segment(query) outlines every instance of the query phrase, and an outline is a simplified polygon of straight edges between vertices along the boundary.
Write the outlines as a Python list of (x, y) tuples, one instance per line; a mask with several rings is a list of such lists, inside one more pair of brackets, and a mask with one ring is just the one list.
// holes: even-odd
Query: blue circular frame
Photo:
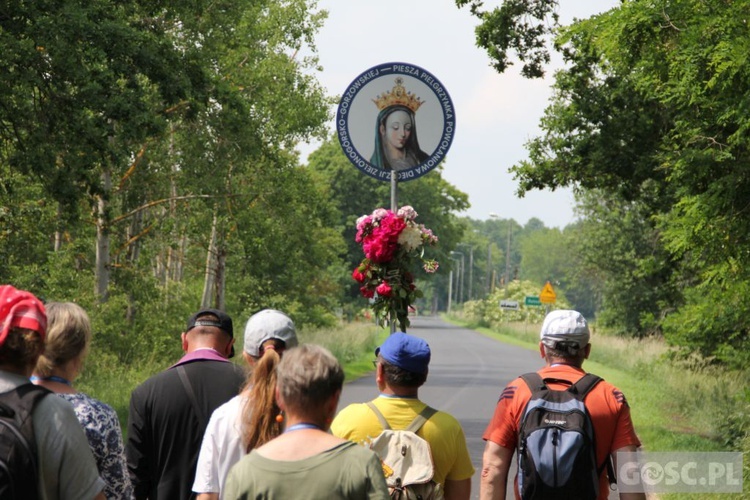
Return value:
[(352, 143), (349, 129), (348, 112), (350, 107), (360, 90), (364, 89), (368, 83), (378, 78), (389, 77), (396, 75), (404, 75), (418, 78), (429, 87), (437, 98), (443, 115), (443, 126), (438, 146), (425, 161), (408, 169), (397, 171), (399, 182), (409, 181), (420, 177), (435, 168), (445, 157), (452, 143), (455, 132), (455, 109), (452, 101), (447, 91), (441, 82), (429, 72), (418, 66), (409, 63), (391, 62), (378, 65), (368, 69), (360, 74), (351, 82), (342, 96), (336, 115), (336, 126), (339, 142), (344, 153), (351, 163), (363, 173), (379, 180), (390, 182), (392, 170), (384, 170), (371, 164), (368, 159), (364, 158)]

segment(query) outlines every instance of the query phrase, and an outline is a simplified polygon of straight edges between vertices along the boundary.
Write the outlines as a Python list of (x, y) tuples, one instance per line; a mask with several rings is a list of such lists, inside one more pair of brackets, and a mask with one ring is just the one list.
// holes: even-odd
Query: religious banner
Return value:
[(393, 62), (373, 67), (360, 74), (347, 88), (342, 97), (337, 110), (336, 125), (339, 141), (344, 152), (353, 165), (365, 174), (382, 181), (390, 181), (392, 173), (396, 172), (398, 181), (408, 181), (418, 178), (433, 169), (445, 158), (453, 139), (455, 131), (455, 110), (449, 94), (440, 81), (427, 71), (412, 64)]

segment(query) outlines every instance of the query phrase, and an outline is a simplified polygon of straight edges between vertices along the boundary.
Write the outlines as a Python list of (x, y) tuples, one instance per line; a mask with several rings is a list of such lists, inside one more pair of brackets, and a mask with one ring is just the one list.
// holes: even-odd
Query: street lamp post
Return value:
[(508, 286), (510, 279), (510, 258), (511, 244), (512, 224), (510, 218), (508, 221), (508, 234), (506, 256), (506, 268), (505, 291), (505, 296), (508, 297)]
[[(510, 251), (511, 247), (512, 227), (512, 221), (508, 218), (508, 232), (506, 252), (506, 256), (505, 277), (504, 279), (505, 283), (505, 294), (507, 298), (508, 292), (508, 284), (510, 280)], [(498, 219), (499, 215), (495, 213), (490, 213), (489, 216), (494, 219)]]
[(468, 296), (468, 300), (473, 300), (473, 246), (467, 243), (461, 243), (456, 246), (464, 246), (469, 248), (469, 275)]
[(457, 291), (456, 295), (457, 303), (463, 302), (464, 274), (464, 269), (465, 257), (463, 253), (458, 251), (450, 251), (451, 256), (456, 255), (460, 255), (460, 265), (457, 278), (456, 280), (457, 284)]
[(491, 271), (491, 250), (492, 244), (491, 239), (488, 243), (487, 264), (487, 288), (488, 296), (492, 291), (492, 285), (491, 278), (492, 280)]
[(447, 307), (447, 313), (450, 314), (451, 310), (452, 299), (453, 289), (453, 272), (452, 268), (449, 272), (449, 289)]

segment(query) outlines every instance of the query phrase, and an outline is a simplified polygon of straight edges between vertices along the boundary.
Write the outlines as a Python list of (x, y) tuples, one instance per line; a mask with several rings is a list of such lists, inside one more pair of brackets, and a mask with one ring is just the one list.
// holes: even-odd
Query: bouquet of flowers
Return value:
[(414, 300), (422, 296), (422, 292), (416, 288), (412, 271), (416, 269), (416, 264), (420, 263), (426, 272), (433, 273), (438, 269), (438, 261), (423, 258), (425, 247), (433, 245), (439, 240), (430, 229), (414, 222), (418, 214), (411, 206), (403, 206), (395, 213), (390, 210), (379, 208), (357, 220), (356, 242), (362, 245), (365, 257), (351, 275), (360, 285), (361, 296), (374, 300), (372, 307), (378, 323), (382, 326), (396, 319), (403, 332), (409, 326), (408, 311)]

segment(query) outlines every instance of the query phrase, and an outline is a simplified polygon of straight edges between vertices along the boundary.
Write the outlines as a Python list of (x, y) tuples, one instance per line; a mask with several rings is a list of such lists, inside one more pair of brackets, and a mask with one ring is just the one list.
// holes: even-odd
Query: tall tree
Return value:
[(705, 310), (708, 297), (732, 297), (748, 278), (750, 218), (745, 207), (750, 191), (748, 172), (747, 103), (746, 89), (749, 78), (747, 20), (750, 8), (745, 2), (658, 1), (654, 2), (624, 1), (619, 8), (563, 29), (556, 43), (570, 65), (556, 77), (556, 94), (542, 121), (543, 135), (529, 143), (530, 158), (513, 169), (520, 182), (520, 191), (546, 187), (571, 186), (591, 194), (585, 203), (612, 234), (609, 243), (630, 258), (619, 269), (609, 268), (621, 283), (634, 284), (633, 292), (659, 289), (659, 294), (642, 293), (646, 301), (626, 301), (611, 286), (601, 302), (612, 307), (617, 303), (629, 309), (619, 317), (643, 319), (623, 322), (641, 333), (663, 323), (668, 338), (726, 360), (726, 351), (745, 348), (749, 339), (747, 325), (716, 316), (701, 323), (701, 334), (687, 333), (698, 312)]

